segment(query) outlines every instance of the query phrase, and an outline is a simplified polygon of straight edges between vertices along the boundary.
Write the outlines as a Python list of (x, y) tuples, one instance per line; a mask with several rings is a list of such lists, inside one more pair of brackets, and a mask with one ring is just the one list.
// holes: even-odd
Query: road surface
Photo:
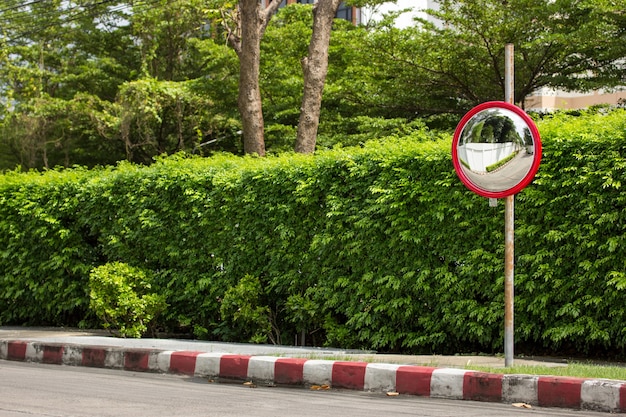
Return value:
[(117, 417), (170, 416), (202, 417), (213, 416), (244, 416), (259, 417), (282, 416), (317, 417), (432, 416), (497, 417), (508, 416), (607, 416), (608, 413), (541, 408), (521, 409), (511, 405), (453, 400), (441, 400), (404, 395), (393, 397), (380, 393), (334, 390), (314, 391), (302, 388), (251, 387), (240, 384), (226, 384), (212, 383), (207, 380), (180, 376), (114, 370), (5, 361), (0, 361), (0, 417), (113, 416)]

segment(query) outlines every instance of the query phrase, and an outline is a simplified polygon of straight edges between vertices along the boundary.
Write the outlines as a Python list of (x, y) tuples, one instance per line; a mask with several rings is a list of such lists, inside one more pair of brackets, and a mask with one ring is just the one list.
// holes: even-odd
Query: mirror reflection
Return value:
[(514, 187), (523, 180), (530, 171), (534, 160), (534, 142), (530, 128), (524, 119), (515, 113), (504, 108), (489, 108), (479, 112), (469, 119), (461, 131), (457, 147), (457, 157), (463, 172), (472, 183), (478, 187), (491, 192), (501, 192)]

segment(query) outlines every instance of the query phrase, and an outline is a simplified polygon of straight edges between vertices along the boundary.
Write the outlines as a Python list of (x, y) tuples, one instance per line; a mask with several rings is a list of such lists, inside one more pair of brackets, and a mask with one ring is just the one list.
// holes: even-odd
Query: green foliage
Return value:
[(79, 169), (65, 172), (49, 172), (45, 174), (12, 172), (2, 176), (0, 182), (0, 264), (0, 323), (17, 323), (51, 325), (76, 324), (84, 318), (88, 319), (87, 308), (89, 303), (86, 290), (88, 274), (97, 257), (95, 249), (84, 234), (84, 230), (75, 220), (81, 209), (80, 199), (76, 198), (90, 173)]
[[(304, 5), (296, 4), (281, 9), (271, 21), (264, 35), (261, 45), (261, 69), (260, 80), (262, 92), (265, 118), (272, 124), (277, 123), (297, 127), (299, 117), (303, 87), (303, 78), (301, 66), (301, 61), (307, 54), (308, 44), (311, 37), (313, 20), (312, 9), (311, 5)], [(292, 150), (295, 138), (295, 134), (289, 147)]]
[(432, 140), (439, 140), (446, 135), (427, 129), (423, 120), (419, 119), (409, 120), (402, 118), (386, 119), (379, 117), (359, 116), (345, 117), (337, 114), (328, 117), (319, 129), (318, 148), (326, 148), (362, 145), (368, 141), (385, 140), (402, 137), (410, 137), (417, 141)]
[[(151, 5), (114, 1), (92, 4), (72, 4), (56, 1), (28, 5), (11, 0), (0, 12), (3, 27), (0, 44), (0, 169), (26, 168), (47, 169), (57, 166), (69, 167), (78, 164), (90, 167), (109, 164), (125, 159), (140, 163), (150, 163), (155, 155), (196, 149), (198, 153), (218, 149), (237, 150), (239, 123), (236, 117), (237, 65), (227, 48), (209, 37), (209, 29), (206, 25), (206, 0), (174, 1), (158, 1)], [(196, 148), (201, 143), (215, 145), (210, 148)]]
[[(4, 0), (0, 15), (0, 169), (48, 169), (57, 166), (100, 166), (125, 160), (148, 165), (155, 156), (185, 151), (206, 155), (221, 151), (242, 154), (241, 121), (237, 108), (239, 61), (235, 52), (226, 45), (226, 27), (235, 28), (237, 2), (218, 0), (180, 0), (80, 2)], [(625, 29), (622, 3), (599, 0), (574, 1), (516, 0), (509, 1), (441, 0), (439, 10), (427, 12), (446, 23), (438, 26), (422, 21), (403, 29), (394, 26), (391, 16), (378, 23), (360, 27), (339, 19), (334, 22), (329, 51), (329, 70), (324, 90), (317, 149), (356, 145), (366, 140), (394, 134), (390, 125), (424, 118), (429, 127), (451, 129), (457, 124), (458, 116), (476, 103), (503, 98), (504, 44), (515, 43), (516, 103), (543, 85), (569, 89), (609, 88), (623, 84), (623, 58), (626, 54)], [(292, 149), (300, 112), (303, 84), (301, 60), (306, 56), (312, 29), (311, 5), (294, 4), (280, 9), (270, 22), (262, 39), (260, 78), (267, 150), (273, 154)], [(383, 0), (357, 0), (345, 4), (377, 5)]]
[(219, 129), (219, 122), (214, 122), (206, 110), (212, 106), (211, 102), (193, 91), (190, 87), (190, 83), (166, 81), (159, 81), (155, 79), (142, 79), (122, 85), (120, 92), (120, 135), (125, 147), (128, 160), (145, 163), (149, 163), (154, 155), (171, 154), (187, 149), (191, 150), (202, 141), (205, 132)]
[(133, 337), (138, 338), (147, 332), (150, 322), (166, 309), (167, 305), (164, 296), (152, 292), (151, 280), (147, 272), (120, 262), (113, 262), (94, 268), (89, 274), (89, 287), (90, 307), (103, 323), (104, 328), (111, 329), (117, 332), (122, 337)]
[[(485, 200), (466, 190), (454, 173), (450, 157), (450, 136), (442, 138), (423, 127), (404, 131), (385, 125), (380, 128), (391, 133), (386, 140), (364, 142), (361, 146), (331, 149), (309, 156), (288, 154), (259, 158), (217, 154), (208, 159), (182, 155), (160, 158), (147, 168), (125, 163), (108, 169), (50, 171), (44, 174), (13, 172), (0, 177), (0, 319), (3, 324), (105, 324), (89, 311), (88, 279), (91, 269), (119, 261), (145, 272), (152, 288), (144, 293), (135, 287), (136, 295), (159, 294), (169, 307), (152, 322), (161, 329), (221, 340), (287, 343), (305, 339), (309, 344), (410, 352), (440, 352), (501, 351), (503, 344), (503, 286), (504, 264), (503, 207), (490, 208)], [(626, 283), (625, 241), (626, 201), (621, 188), (626, 182), (626, 111), (600, 109), (575, 115), (557, 114), (538, 120), (544, 148), (542, 164), (533, 183), (516, 196), (516, 350), (530, 354), (544, 352), (614, 354), (626, 352), (626, 311), (623, 300)]]
[(119, 85), (131, 79), (138, 66), (136, 48), (129, 36), (128, 26), (116, 24), (126, 20), (121, 2), (113, 1), (102, 4), (68, 4), (57, 0), (32, 4), (11, 0), (6, 0), (0, 13), (3, 27), (0, 44), (0, 148), (12, 156), (0, 168), (5, 169), (20, 165), (27, 169), (81, 164), (91, 166), (113, 162), (124, 157), (123, 145), (114, 141), (106, 133), (109, 120), (104, 115), (114, 102)]
[(515, 102), (519, 103), (542, 86), (557, 88), (584, 90), (621, 85), (622, 58), (626, 56), (624, 22), (621, 4), (595, 0), (582, 2), (575, 0), (548, 1), (542, 0), (511, 0), (504, 3), (498, 0), (438, 0), (436, 8), (425, 11), (431, 19), (421, 19), (412, 27), (400, 29), (386, 19), (373, 30), (349, 33), (354, 37), (351, 44), (339, 43), (335, 50), (340, 54), (331, 60), (330, 85), (341, 88), (334, 91), (345, 103), (351, 104), (354, 113), (390, 117), (411, 117), (445, 113), (463, 113), (474, 105), (491, 100), (501, 100), (504, 95), (505, 44), (513, 44), (515, 49)]
[[(621, 185), (624, 181), (625, 124), (623, 110), (606, 113), (601, 108), (599, 112), (582, 112), (577, 118), (561, 114), (548, 117), (541, 122), (540, 127), (545, 142), (543, 162), (534, 185), (519, 198), (524, 215), (523, 222), (516, 232), (524, 254), (519, 259), (519, 288), (530, 295), (517, 304), (526, 324), (518, 328), (520, 333), (535, 340), (544, 338), (553, 341), (554, 346), (572, 348), (572, 339), (584, 337), (587, 342), (585, 347), (577, 347), (585, 352), (591, 346), (599, 348), (623, 345), (626, 329), (620, 322), (625, 313), (620, 300), (623, 295), (619, 287), (619, 276), (624, 270), (624, 198)], [(553, 324), (543, 330), (535, 324), (541, 320), (548, 320)], [(551, 295), (545, 296), (542, 289), (546, 284), (552, 287)]]
[(262, 304), (263, 292), (260, 280), (247, 274), (234, 286), (228, 289), (221, 301), (220, 312), (223, 321), (222, 326), (227, 329), (227, 333), (222, 335), (226, 340), (244, 340), (249, 339), (249, 341), (259, 343), (264, 343), (271, 339), (274, 344), (278, 341), (271, 336), (272, 331), (271, 312), (268, 306)]

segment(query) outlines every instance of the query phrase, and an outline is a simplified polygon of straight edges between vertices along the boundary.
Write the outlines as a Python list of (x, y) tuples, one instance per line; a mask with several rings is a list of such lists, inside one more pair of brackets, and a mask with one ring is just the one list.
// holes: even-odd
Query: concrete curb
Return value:
[(213, 379), (217, 381), (245, 381), (257, 384), (302, 386), (327, 386), (335, 388), (416, 395), (436, 398), (514, 403), (520, 402), (543, 407), (558, 407), (613, 412), (626, 412), (626, 382), (565, 377), (490, 374), (454, 368), (443, 368), (375, 363), (227, 354), (192, 351), (169, 351), (157, 349), (131, 349), (127, 348), (12, 340), (0, 340), (0, 360), (4, 360), (128, 370), (132, 371), (170, 373)]

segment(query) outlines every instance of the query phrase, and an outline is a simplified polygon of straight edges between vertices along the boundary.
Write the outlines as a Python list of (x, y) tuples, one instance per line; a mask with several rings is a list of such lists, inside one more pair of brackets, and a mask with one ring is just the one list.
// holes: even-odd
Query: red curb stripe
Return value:
[(133, 349), (131, 350), (126, 350), (124, 353), (124, 369), (131, 371), (138, 371), (145, 372), (149, 370), (149, 359), (151, 350), (137, 349)]
[(195, 371), (196, 363), (197, 356), (204, 352), (192, 351), (182, 351), (180, 352), (174, 352), (171, 354), (169, 371), (175, 373), (183, 374), (188, 375), (194, 375)]
[(620, 391), (619, 412), (626, 412), (626, 383), (625, 383), (620, 386)]
[(252, 356), (234, 355), (225, 355), (220, 358), (220, 372), (219, 376), (223, 378), (243, 379), (247, 379), (248, 367), (249, 360)]
[(43, 351), (42, 363), (51, 364), (58, 364), (58, 365), (62, 364), (63, 354), (64, 349), (62, 345), (45, 345), (40, 347)]
[(304, 364), (308, 359), (290, 358), (278, 358), (275, 364), (274, 375), (275, 383), (280, 384), (303, 384), (304, 380)]
[(365, 376), (367, 364), (366, 362), (334, 362), (332, 369), (332, 374), (331, 385), (334, 387), (338, 387), (350, 389), (363, 390), (364, 386)]
[(538, 399), (539, 406), (548, 407), (559, 407), (580, 409), (581, 405), (581, 392), (584, 379), (569, 377), (539, 377), (537, 389)]
[(493, 374), (477, 372), (468, 372), (464, 375), (463, 392), (463, 399), (468, 400), (481, 401), (498, 402), (502, 401), (502, 383), (504, 375), (500, 374)]
[(105, 366), (106, 354), (106, 349), (102, 348), (84, 347), (82, 351), (82, 360), (81, 362), (82, 366), (103, 368)]
[(396, 373), (396, 389), (397, 393), (430, 397), (430, 393), (431, 379), (433, 371), (438, 368), (432, 367), (408, 366), (400, 366)]
[(25, 361), (27, 344), (26, 342), (14, 341), (9, 341), (7, 348), (7, 359), (15, 361)]

